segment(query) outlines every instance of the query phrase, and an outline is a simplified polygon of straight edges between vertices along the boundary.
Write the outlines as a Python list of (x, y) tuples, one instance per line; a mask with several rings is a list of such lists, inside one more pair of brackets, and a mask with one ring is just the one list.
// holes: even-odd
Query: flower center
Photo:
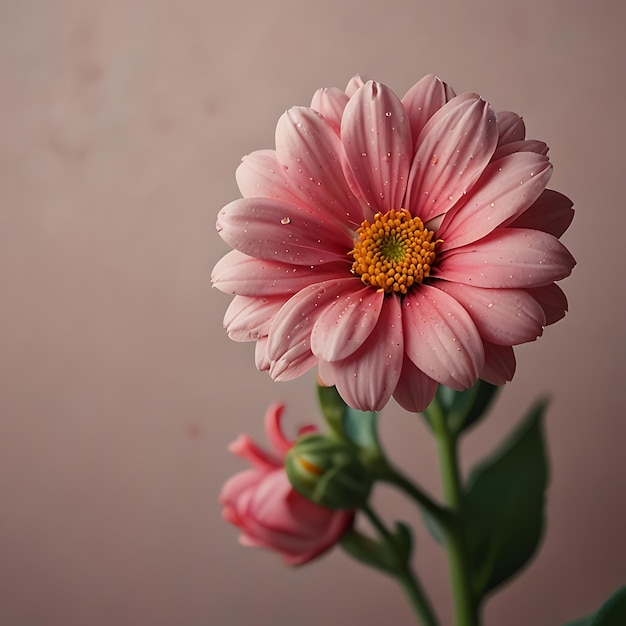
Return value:
[(363, 283), (385, 292), (406, 294), (408, 289), (415, 283), (421, 283), (429, 274), (436, 256), (435, 251), (436, 244), (441, 240), (433, 241), (434, 232), (425, 228), (420, 218), (411, 216), (406, 209), (392, 210), (384, 215), (377, 212), (372, 223), (365, 220), (357, 231), (358, 236), (354, 248), (350, 253), (354, 259), (351, 272), (360, 276)]

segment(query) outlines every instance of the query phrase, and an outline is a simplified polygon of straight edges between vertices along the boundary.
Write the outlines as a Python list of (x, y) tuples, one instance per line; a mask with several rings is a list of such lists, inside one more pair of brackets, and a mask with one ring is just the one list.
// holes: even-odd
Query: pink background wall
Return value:
[[(564, 239), (580, 263), (565, 285), (572, 312), (537, 343), (518, 349), (518, 372), (486, 424), (468, 437), (463, 453), (466, 466), (494, 445), (540, 391), (554, 395), (547, 426), (552, 462), (547, 539), (534, 565), (486, 607), (486, 623), (491, 626), (557, 625), (594, 607), (626, 578), (626, 475), (624, 468), (625, 295), (624, 291), (626, 54), (624, 44), (625, 4), (607, 0), (452, 1), (252, 0), (218, 4), (207, 0), (2, 0), (0, 14), (0, 624), (8, 626), (217, 626), (412, 623), (402, 595), (390, 581), (353, 563), (339, 551), (297, 572), (288, 570), (271, 554), (238, 547), (235, 529), (222, 522), (216, 500), (222, 481), (244, 465), (227, 454), (225, 446), (243, 430), (260, 437), (264, 407), (276, 398), (288, 402), (291, 427), (316, 415), (312, 374), (292, 383), (276, 384), (253, 368), (253, 346), (230, 343), (220, 324), (229, 299), (209, 287), (210, 268), (227, 249), (213, 230), (218, 208), (238, 195), (233, 174), (242, 154), (272, 145), (276, 119), (291, 104), (307, 104), (317, 86), (343, 86), (354, 72), (382, 81), (401, 93), (425, 73), (435, 72), (459, 91), (476, 90), (500, 109), (514, 109), (525, 117), (530, 136), (548, 141), (555, 170), (551, 185), (574, 198), (578, 215)], [(418, 419), (391, 406), (382, 419), (386, 444), (427, 487), (438, 490), (433, 444)], [(439, 549), (421, 532), (416, 563), (447, 623), (450, 617), (446, 566)], [(413, 511), (395, 495), (381, 491), (376, 499), (389, 513), (420, 525)]]

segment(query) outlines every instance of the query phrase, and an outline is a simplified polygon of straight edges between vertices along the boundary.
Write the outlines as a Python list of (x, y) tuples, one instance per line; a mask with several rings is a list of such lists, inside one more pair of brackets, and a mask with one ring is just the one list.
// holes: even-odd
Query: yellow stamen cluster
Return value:
[(377, 213), (371, 225), (366, 219), (357, 231), (359, 237), (355, 242), (355, 247), (350, 253), (354, 259), (351, 271), (360, 276), (362, 282), (384, 292), (406, 294), (408, 289), (415, 283), (421, 283), (429, 274), (435, 258), (435, 248), (438, 241), (433, 241), (434, 232), (425, 228), (420, 218), (411, 216), (406, 209), (392, 210), (385, 214)]

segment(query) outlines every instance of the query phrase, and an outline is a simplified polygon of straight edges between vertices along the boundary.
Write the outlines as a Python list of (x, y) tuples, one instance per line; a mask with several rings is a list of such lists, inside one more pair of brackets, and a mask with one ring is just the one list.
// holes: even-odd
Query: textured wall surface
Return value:
[[(273, 554), (238, 547), (236, 530), (222, 522), (216, 500), (222, 482), (242, 465), (225, 448), (242, 430), (261, 437), (263, 411), (274, 398), (288, 402), (288, 428), (315, 417), (314, 375), (279, 385), (254, 369), (252, 346), (230, 343), (221, 326), (229, 298), (210, 288), (210, 268), (227, 249), (213, 230), (218, 208), (238, 195), (233, 174), (242, 154), (272, 145), (276, 119), (292, 104), (308, 104), (316, 87), (345, 84), (354, 72), (383, 81), (401, 94), (422, 75), (433, 71), (460, 91), (475, 90), (499, 108), (523, 114), (530, 137), (546, 140), (556, 169), (550, 185), (573, 197), (578, 214), (564, 239), (579, 263), (565, 287), (571, 312), (538, 342), (518, 349), (518, 374), (499, 399), (492, 416), (468, 438), (463, 450), (465, 467), (496, 444), (539, 392), (554, 396), (547, 422), (552, 468), (546, 541), (532, 566), (486, 606), (487, 626), (557, 625), (594, 607), (626, 578), (626, 473), (623, 468), (625, 352), (624, 234), (626, 230), (624, 171), (626, 60), (623, 35), (624, 4), (607, 0), (458, 1), (246, 0), (231, 3), (194, 0), (2, 0), (0, 6), (0, 623), (4, 626), (266, 626), (332, 624), (410, 624), (412, 619), (400, 591), (381, 575), (357, 566), (339, 551), (296, 571), (286, 569)], [(383, 415), (386, 446), (431, 490), (438, 491), (434, 447), (419, 419), (392, 406)], [(443, 616), (450, 620), (445, 559), (421, 529), (415, 562)], [(392, 493), (376, 494), (387, 515), (420, 524), (412, 509)]]

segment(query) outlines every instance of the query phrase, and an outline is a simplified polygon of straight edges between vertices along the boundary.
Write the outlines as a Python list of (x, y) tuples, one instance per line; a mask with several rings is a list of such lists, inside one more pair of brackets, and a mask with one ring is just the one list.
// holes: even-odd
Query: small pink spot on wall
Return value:
[(187, 436), (191, 439), (198, 439), (202, 437), (204, 433), (202, 428), (199, 424), (195, 423), (187, 424)]

